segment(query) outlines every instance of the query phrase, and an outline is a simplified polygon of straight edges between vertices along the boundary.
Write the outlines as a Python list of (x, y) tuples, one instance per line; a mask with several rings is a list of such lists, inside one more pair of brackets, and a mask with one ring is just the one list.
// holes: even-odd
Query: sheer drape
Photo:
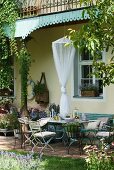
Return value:
[(70, 40), (64, 37), (54, 42), (52, 42), (52, 46), (53, 54), (55, 65), (57, 72), (59, 80), (61, 87), (61, 91), (62, 95), (61, 93), (60, 106), (60, 113), (62, 117), (65, 117), (69, 112), (70, 105), (69, 100), (67, 95), (66, 86), (69, 76), (73, 63), (75, 52), (75, 50), (73, 46), (71, 45), (65, 46), (65, 44), (70, 42)]

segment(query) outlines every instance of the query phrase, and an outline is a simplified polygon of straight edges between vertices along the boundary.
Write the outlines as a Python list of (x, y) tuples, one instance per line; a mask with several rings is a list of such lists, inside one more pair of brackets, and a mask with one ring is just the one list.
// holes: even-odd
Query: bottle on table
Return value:
[(76, 107), (73, 111), (73, 118), (79, 119), (78, 109)]

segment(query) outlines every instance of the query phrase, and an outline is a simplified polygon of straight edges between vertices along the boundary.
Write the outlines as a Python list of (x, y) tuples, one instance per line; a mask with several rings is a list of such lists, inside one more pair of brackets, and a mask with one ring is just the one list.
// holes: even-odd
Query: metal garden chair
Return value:
[(47, 118), (43, 118), (37, 121), (38, 122), (30, 121), (29, 122), (29, 126), (32, 133), (32, 137), (34, 145), (32, 149), (33, 152), (34, 150), (34, 148), (39, 146), (40, 145), (42, 146), (40, 152), (41, 155), (43, 151), (43, 150), (48, 147), (51, 148), (52, 151), (54, 151), (54, 150), (50, 144), (51, 140), (55, 137), (56, 133), (54, 132), (43, 130), (43, 127), (47, 124), (48, 120)]
[(106, 149), (109, 149), (111, 145), (111, 144), (114, 140), (114, 127), (108, 125), (104, 125), (103, 129), (101, 129), (96, 133), (96, 137), (99, 141), (98, 145), (100, 145), (100, 140), (103, 139), (106, 146)]
[(81, 131), (81, 127), (80, 123), (76, 122), (77, 123), (66, 123), (64, 126), (65, 131), (67, 139), (67, 143), (66, 146), (67, 144), (68, 155), (71, 147), (71, 144), (72, 146), (75, 142), (77, 144), (79, 148), (80, 154), (82, 153), (82, 144)]
[(34, 145), (32, 137), (32, 133), (31, 130), (29, 130), (28, 124), (29, 126), (29, 121), (27, 117), (20, 117), (22, 118), (18, 118), (18, 120), (20, 124), (21, 138), (21, 147), (24, 147), (25, 149), (26, 144), (33, 145)]

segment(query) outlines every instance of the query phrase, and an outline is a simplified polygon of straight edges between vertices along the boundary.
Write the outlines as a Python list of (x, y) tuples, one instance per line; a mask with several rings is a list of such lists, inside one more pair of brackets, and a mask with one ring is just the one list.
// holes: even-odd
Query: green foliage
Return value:
[(107, 64), (103, 62), (100, 62), (94, 61), (93, 66), (94, 64), (95, 69), (94, 74), (97, 78), (98, 77), (102, 78), (103, 76), (103, 84), (104, 86), (109, 85), (111, 84), (109, 83), (114, 83), (114, 62), (110, 62), (110, 64), (107, 63)]
[[(18, 52), (16, 40), (14, 39), (15, 27), (15, 23), (18, 17), (18, 7), (19, 1), (15, 0), (3, 0), (1, 1), (0, 2), (0, 42), (0, 82), (0, 86), (2, 89), (5, 88), (10, 88), (10, 86), (12, 86), (14, 82), (13, 81), (13, 71), (12, 67), (9, 62), (11, 61), (11, 57), (13, 56), (13, 57), (17, 56), (19, 60), (20, 64), (20, 72), (21, 76), (22, 96), (22, 106), (27, 104), (27, 77), (29, 72), (30, 60), (30, 55), (29, 55), (25, 46), (24, 45), (18, 54)], [(4, 30), (8, 27), (9, 27), (10, 33), (10, 38), (7, 38), (6, 35), (6, 30)]]
[[(21, 170), (19, 169), (23, 170), (27, 169), (34, 170), (53, 170), (51, 169), (58, 170), (67, 170), (65, 169), (72, 170), (87, 170), (86, 167), (85, 160), (83, 159), (75, 159), (62, 157), (48, 156), (43, 156), (43, 157), (42, 161), (39, 160), (37, 152), (33, 155), (24, 151), (16, 151), (16, 150), (12, 152), (5, 151), (1, 151), (0, 156), (0, 164), (1, 170)], [(5, 162), (3, 161), (4, 159), (5, 157)]]
[[(0, 57), (3, 58), (7, 58), (9, 55), (9, 49), (10, 51), (9, 45), (11, 48), (17, 45), (13, 45), (15, 44), (15, 41), (13, 37), (14, 37), (15, 29), (15, 24), (17, 17), (18, 19), (18, 14), (17, 9), (16, 2), (15, 0), (11, 1), (13, 0), (4, 0), (6, 1), (2, 1), (2, 3), (0, 5), (1, 6), (0, 15), (1, 16), (0, 19), (0, 41), (1, 53)], [(7, 24), (10, 29), (10, 34), (12, 35), (12, 39), (9, 40), (9, 44), (8, 41), (7, 43), (8, 39), (6, 36), (5, 31), (5, 27)]]
[(21, 79), (21, 98), (22, 98), (21, 102), (22, 106), (26, 105), (27, 97), (27, 84), (29, 72), (30, 63), (31, 63), (30, 55), (27, 50), (25, 45), (23, 41), (22, 43), (22, 47), (19, 54), (20, 69)]
[(0, 120), (0, 128), (3, 129), (10, 129), (10, 122), (8, 118), (5, 116), (7, 115), (3, 116), (2, 116)]
[(84, 149), (87, 154), (86, 161), (87, 166), (87, 170), (110, 170), (108, 169), (113, 170), (114, 168), (114, 164), (111, 156), (109, 156), (107, 152), (105, 150), (106, 145), (104, 144), (104, 140), (102, 140), (101, 143), (101, 147), (99, 150), (96, 146), (92, 146), (90, 145), (85, 147)]
[(9, 114), (2, 115), (0, 118), (0, 128), (5, 129), (14, 129), (19, 128), (19, 124), (17, 115), (16, 114), (12, 114), (8, 113)]
[(38, 82), (35, 84), (35, 85), (33, 90), (35, 94), (43, 93), (45, 90), (46, 89), (45, 84), (42, 83), (42, 84)]
[(57, 169), (62, 170), (67, 170), (65, 169), (72, 170), (87, 170), (86, 164), (84, 159), (76, 159), (61, 157), (47, 156), (49, 157), (45, 156), (44, 159), (46, 162), (46, 164), (44, 166), (45, 170), (52, 170), (50, 169), (59, 170)]
[(10, 62), (11, 60), (11, 58), (9, 57), (6, 59), (2, 59), (0, 62), (0, 87), (1, 89), (8, 88), (9, 88), (10, 90), (11, 86), (13, 86), (14, 80), (14, 71), (12, 67)]
[(9, 105), (10, 106), (12, 102), (13, 101), (9, 98), (5, 98), (4, 96), (4, 98), (0, 100), (0, 107), (4, 108), (5, 105)]
[(23, 155), (14, 153), (13, 152), (1, 151), (0, 152), (0, 169), (3, 170), (27, 170), (25, 169), (30, 170), (43, 170), (42, 166), (41, 165), (40, 161), (37, 157), (37, 162), (34, 158), (32, 154)]
[(98, 92), (98, 86), (94, 84), (83, 84), (85, 85), (81, 85), (80, 88), (81, 91), (86, 91), (84, 90), (88, 91), (92, 90)]
[[(0, 86), (3, 90), (4, 86), (5, 88), (9, 88), (12, 84), (13, 80), (13, 70), (11, 64), (10, 65), (11, 56), (15, 54), (16, 55), (18, 55), (16, 42), (14, 38), (15, 28), (15, 23), (18, 16), (17, 8), (15, 0), (2, 0), (0, 3), (0, 81)], [(11, 39), (10, 39), (6, 37), (5, 28), (7, 26), (8, 26), (10, 30)]]
[[(90, 52), (93, 57), (94, 61), (93, 63), (93, 67), (97, 70), (94, 71), (97, 72), (98, 76), (102, 77), (102, 71), (105, 75), (105, 77), (104, 79), (103, 77), (103, 83), (104, 85), (108, 85), (113, 82), (112, 81), (114, 77), (114, 74), (112, 74), (113, 65), (114, 61), (113, 62), (114, 57), (112, 55), (114, 51), (114, 1), (112, 0), (106, 0), (100, 1), (102, 0), (97, 0), (95, 5), (94, 3), (90, 8), (86, 8), (83, 12), (83, 16), (84, 16), (86, 12), (88, 14), (90, 18), (88, 22), (82, 26), (80, 30), (75, 30), (69, 29), (69, 36), (68, 36), (71, 40), (75, 48), (77, 48), (81, 51), (85, 48), (87, 48)], [(99, 59), (101, 55), (101, 51), (105, 50), (103, 49), (105, 48), (108, 52), (109, 48), (109, 46), (112, 50), (109, 57), (111, 58), (111, 61), (107, 64), (106, 64), (103, 62), (99, 64)], [(91, 3), (92, 5), (92, 1), (90, 0), (80, 0), (81, 2), (86, 4)], [(105, 69), (106, 70), (110, 70), (111, 67), (111, 71), (109, 71), (108, 76), (106, 79), (107, 73), (105, 74)], [(104, 66), (100, 68), (100, 65)]]

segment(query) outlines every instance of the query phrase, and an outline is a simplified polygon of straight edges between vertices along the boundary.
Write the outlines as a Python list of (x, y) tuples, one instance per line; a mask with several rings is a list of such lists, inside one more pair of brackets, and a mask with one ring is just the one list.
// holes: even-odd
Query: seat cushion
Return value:
[(114, 132), (109, 132), (101, 131), (97, 133), (96, 136), (99, 137), (109, 137), (113, 135), (114, 135)]
[(97, 119), (100, 120), (99, 129), (100, 130), (102, 130), (108, 122), (109, 120), (109, 118), (107, 117), (102, 117)]
[(34, 134), (35, 137), (45, 138), (48, 137), (52, 137), (56, 135), (56, 133), (54, 132), (45, 131), (43, 132), (39, 132)]
[(41, 127), (45, 126), (49, 121), (50, 119), (50, 117), (46, 117), (48, 118), (42, 118), (38, 120), (37, 121), (38, 125)]
[(91, 130), (98, 129), (100, 122), (100, 120), (97, 120), (93, 122), (89, 122), (86, 128), (86, 130)]

